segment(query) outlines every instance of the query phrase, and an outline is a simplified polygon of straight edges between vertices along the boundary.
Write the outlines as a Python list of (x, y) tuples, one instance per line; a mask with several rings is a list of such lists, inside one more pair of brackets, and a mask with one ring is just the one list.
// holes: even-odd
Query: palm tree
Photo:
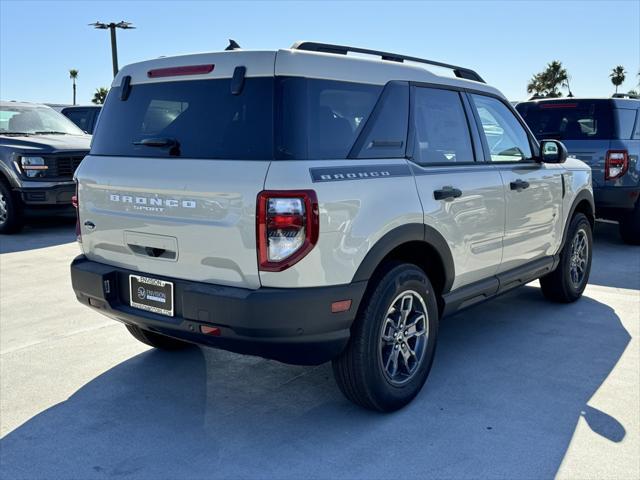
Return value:
[(108, 89), (104, 87), (101, 87), (96, 89), (93, 99), (92, 98), (92, 103), (100, 105), (104, 104), (106, 97), (108, 93)]
[(542, 97), (544, 93), (545, 89), (542, 78), (541, 74), (535, 74), (527, 85), (527, 93), (533, 94), (531, 98), (533, 99)]
[(69, 72), (69, 76), (73, 83), (73, 105), (76, 105), (76, 80), (78, 77), (79, 71), (76, 69), (70, 69)]
[(563, 67), (561, 62), (556, 60), (549, 63), (546, 69), (543, 73), (544, 82), (547, 89), (547, 97), (559, 97), (563, 94), (557, 89), (564, 87), (568, 87), (568, 82), (569, 78), (566, 69)]
[(615, 87), (615, 92), (617, 95), (618, 88), (624, 81), (626, 77), (626, 72), (623, 66), (619, 65), (612, 69), (612, 73), (609, 75), (612, 83)]
[(559, 88), (567, 88), (570, 94), (569, 81), (569, 76), (566, 69), (563, 67), (561, 62), (556, 60), (549, 63), (543, 71), (534, 75), (527, 86), (527, 93), (533, 93), (534, 98), (545, 97), (558, 97), (563, 96)]
[(615, 93), (619, 92), (618, 91), (618, 87), (625, 81), (627, 72), (625, 71), (623, 66), (619, 65), (612, 69), (610, 76), (612, 84), (615, 86)]

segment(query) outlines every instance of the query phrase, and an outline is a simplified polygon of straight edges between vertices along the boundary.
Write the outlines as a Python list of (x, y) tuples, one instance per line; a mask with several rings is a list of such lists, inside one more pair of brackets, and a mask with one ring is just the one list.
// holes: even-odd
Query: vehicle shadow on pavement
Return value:
[(0, 235), (0, 254), (24, 251), (49, 247), (73, 242), (76, 240), (75, 229), (75, 217), (65, 216), (55, 216), (46, 218), (42, 217), (30, 218), (27, 222), (23, 230), (17, 233), (9, 235)]
[(588, 297), (568, 306), (546, 303), (537, 287), (528, 286), (443, 321), (435, 363), (426, 387), (410, 406), (393, 414), (379, 414), (356, 408), (341, 396), (332, 378), (330, 364), (309, 368), (288, 366), (271, 361), (196, 347), (173, 353), (147, 351), (124, 362), (86, 384), (65, 401), (42, 412), (5, 436), (0, 442), (0, 465), (4, 478), (100, 478), (116, 476), (126, 478), (427, 478), (551, 478), (557, 472), (581, 415), (595, 433), (617, 443), (625, 437), (625, 428), (616, 419), (586, 404), (608, 376), (631, 339), (613, 309)]
[[(614, 223), (597, 221), (594, 231), (594, 256), (597, 261), (597, 269), (595, 264), (591, 271), (589, 280), (590, 284), (619, 288), (640, 290), (640, 246), (629, 245), (624, 243), (619, 234), (618, 225)], [(625, 262), (620, 262), (620, 253), (624, 252)]]

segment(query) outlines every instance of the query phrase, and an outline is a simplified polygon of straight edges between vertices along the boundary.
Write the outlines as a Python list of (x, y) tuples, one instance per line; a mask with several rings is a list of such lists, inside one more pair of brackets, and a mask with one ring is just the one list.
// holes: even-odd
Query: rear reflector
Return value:
[(350, 300), (344, 300), (333, 302), (331, 305), (331, 312), (334, 313), (344, 312), (349, 310), (351, 306), (352, 302), (352, 300), (348, 299)]
[(220, 336), (221, 332), (220, 328), (203, 325), (201, 325), (200, 328), (201, 333), (208, 335), (216, 336)]
[(209, 73), (214, 70), (214, 64), (206, 64), (202, 65), (196, 65), (164, 68), (149, 70), (148, 75), (149, 78), (153, 78), (175, 76), (193, 75)]

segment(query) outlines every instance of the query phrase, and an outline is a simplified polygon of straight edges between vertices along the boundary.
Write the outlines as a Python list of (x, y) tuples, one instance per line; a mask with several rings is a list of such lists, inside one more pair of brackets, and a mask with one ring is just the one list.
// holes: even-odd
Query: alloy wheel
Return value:
[(570, 278), (573, 285), (576, 289), (580, 287), (586, 275), (586, 271), (589, 257), (588, 258), (589, 253), (588, 238), (585, 230), (581, 228), (576, 233), (572, 241), (571, 247), (569, 269), (570, 267)]
[(422, 297), (416, 291), (408, 290), (397, 296), (392, 302), (387, 312), (381, 328), (379, 347), (379, 358), (383, 372), (388, 381), (394, 385), (401, 385), (410, 381), (418, 370), (424, 358), (429, 335), (428, 326), (428, 315), (426, 306)]
[(0, 194), (0, 225), (5, 224), (8, 218), (7, 204), (7, 200), (5, 196), (1, 191)]

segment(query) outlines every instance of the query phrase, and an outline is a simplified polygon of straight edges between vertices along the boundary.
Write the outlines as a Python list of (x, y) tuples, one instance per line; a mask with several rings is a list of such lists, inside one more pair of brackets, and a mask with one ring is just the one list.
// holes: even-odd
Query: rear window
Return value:
[[(132, 85), (129, 97), (124, 102), (120, 99), (121, 87), (115, 87), (110, 90), (94, 136), (91, 153), (98, 155), (135, 156), (177, 156), (190, 158), (251, 159), (271, 158), (273, 147), (272, 133), (273, 115), (273, 78), (255, 78), (246, 80), (244, 88), (240, 95), (231, 95), (230, 88), (231, 79), (167, 82)], [(138, 144), (145, 139), (167, 139), (177, 142), (178, 149), (147, 146)]]
[[(133, 85), (127, 101), (120, 100), (120, 86), (112, 89), (104, 106), (92, 146), (92, 154), (124, 156), (177, 156), (189, 158), (250, 159), (303, 159), (346, 158), (376, 103), (383, 87), (324, 80), (282, 77), (247, 78), (239, 96), (231, 94), (231, 79), (167, 82)], [(178, 145), (178, 149), (140, 145), (144, 139), (167, 139)]]
[(516, 108), (538, 139), (582, 140), (613, 139), (613, 117), (611, 103), (607, 101), (584, 101), (568, 99), (560, 102), (520, 103)]

